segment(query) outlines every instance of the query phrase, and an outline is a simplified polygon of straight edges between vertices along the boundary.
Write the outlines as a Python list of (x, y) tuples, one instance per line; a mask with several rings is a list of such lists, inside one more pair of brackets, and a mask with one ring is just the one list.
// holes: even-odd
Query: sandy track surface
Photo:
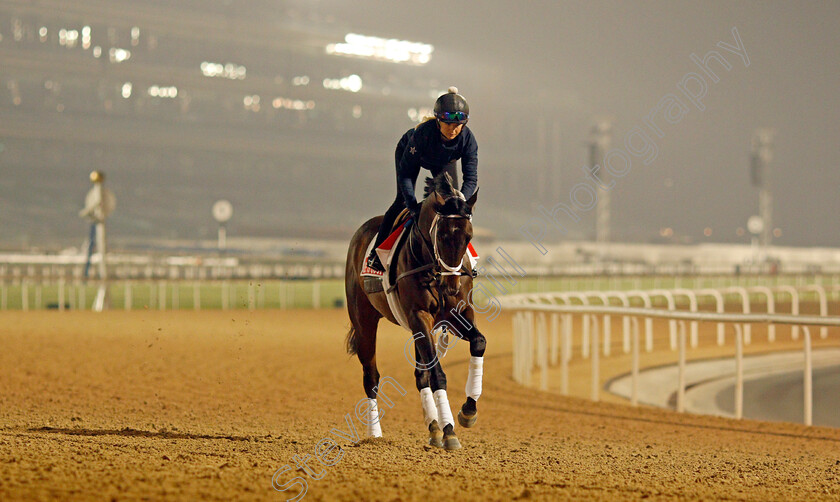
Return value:
[[(314, 446), (334, 428), (348, 429), (343, 418), (363, 396), (361, 365), (343, 351), (348, 318), (342, 310), (258, 312), (0, 313), (0, 500), (164, 500), (285, 500), (295, 489), (280, 494), (271, 487), (272, 475), (296, 455), (313, 454)], [(520, 387), (511, 381), (510, 317), (479, 325), (488, 338), (484, 388), (475, 429), (457, 429), (464, 449), (452, 452), (428, 448), (412, 371), (402, 354), (408, 334), (391, 325), (379, 330), (379, 373), (395, 378), (408, 391), (404, 396), (391, 392), (394, 408), (383, 407), (383, 439), (341, 443), (344, 455), (336, 465), (325, 468), (311, 457), (309, 463), (324, 478), (309, 481), (305, 500), (500, 500), (523, 499), (840, 500), (840, 430), (686, 415), (659, 410), (567, 398)], [(468, 357), (467, 344), (458, 344), (443, 361), (454, 410), (462, 403)], [(289, 471), (279, 482), (306, 475)]]

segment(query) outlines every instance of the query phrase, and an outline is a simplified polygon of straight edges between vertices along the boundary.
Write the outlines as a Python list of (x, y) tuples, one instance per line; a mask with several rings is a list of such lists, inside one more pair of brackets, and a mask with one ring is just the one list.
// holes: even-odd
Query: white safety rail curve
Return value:
[[(804, 332), (803, 348), (804, 358), (804, 415), (806, 424), (811, 426), (813, 412), (812, 355), (810, 326), (820, 326), (820, 338), (828, 337), (828, 327), (840, 327), (840, 317), (828, 316), (828, 302), (830, 295), (839, 295), (840, 287), (834, 286), (809, 285), (800, 287), (786, 286), (767, 287), (763, 286), (691, 290), (666, 290), (611, 292), (562, 292), (521, 294), (502, 297), (503, 307), (514, 311), (513, 377), (518, 383), (529, 386), (535, 366), (540, 370), (540, 389), (548, 389), (548, 364), (560, 366), (560, 389), (562, 394), (568, 394), (569, 379), (568, 366), (572, 356), (573, 314), (581, 315), (581, 355), (591, 360), (591, 399), (597, 401), (600, 393), (600, 355), (609, 356), (610, 316), (622, 316), (623, 353), (631, 353), (631, 404), (638, 405), (638, 387), (640, 344), (640, 319), (645, 320), (645, 351), (650, 352), (653, 348), (652, 320), (656, 318), (669, 320), (669, 346), (678, 352), (677, 412), (685, 411), (685, 378), (687, 346), (696, 347), (698, 343), (697, 322), (713, 322), (717, 324), (717, 344), (723, 345), (725, 338), (725, 324), (734, 326), (736, 379), (735, 400), (735, 417), (743, 417), (743, 346), (750, 343), (748, 328), (755, 323), (768, 323), (768, 341), (775, 341), (775, 325), (789, 325), (792, 340), (798, 340), (800, 331)], [(820, 316), (799, 315), (801, 293), (816, 294), (820, 309)], [(744, 313), (724, 313), (725, 295), (738, 295)], [(775, 313), (775, 295), (785, 295), (791, 299), (791, 314)], [(760, 295), (765, 299), (767, 313), (750, 313), (750, 296)], [(699, 312), (697, 297), (714, 297), (716, 312)], [(688, 299), (690, 311), (676, 310), (676, 298), (682, 296)], [(669, 309), (652, 309), (653, 298), (663, 297)], [(629, 306), (632, 298), (640, 299), (643, 308)], [(691, 327), (689, 336), (686, 327), (688, 322)]]

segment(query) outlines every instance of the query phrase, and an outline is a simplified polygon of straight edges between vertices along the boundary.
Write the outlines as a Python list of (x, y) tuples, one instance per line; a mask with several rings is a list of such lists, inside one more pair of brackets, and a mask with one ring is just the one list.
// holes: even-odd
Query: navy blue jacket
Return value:
[(478, 146), (474, 136), (468, 127), (464, 125), (459, 135), (453, 140), (445, 141), (438, 128), (436, 120), (430, 120), (406, 132), (401, 139), (396, 150), (397, 182), (399, 190), (408, 208), (417, 203), (415, 195), (415, 183), (421, 167), (428, 169), (434, 177), (453, 161), (461, 159), (463, 183), (460, 190), (468, 200), (477, 190)]

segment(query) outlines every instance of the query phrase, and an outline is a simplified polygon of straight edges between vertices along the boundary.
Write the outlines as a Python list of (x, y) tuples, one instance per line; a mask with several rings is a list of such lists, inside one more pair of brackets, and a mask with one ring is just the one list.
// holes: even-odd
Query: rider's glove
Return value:
[(413, 202), (408, 205), (409, 213), (410, 211), (411, 216), (415, 223), (417, 222), (419, 218), (421, 205), (417, 202)]

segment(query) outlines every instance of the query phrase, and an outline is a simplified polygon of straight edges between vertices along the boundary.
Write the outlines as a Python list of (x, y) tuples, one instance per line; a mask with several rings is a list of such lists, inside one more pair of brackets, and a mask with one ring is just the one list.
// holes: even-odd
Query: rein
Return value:
[[(457, 215), (444, 215), (437, 212), (430, 227), (430, 234), (432, 238), (431, 245), (419, 229), (419, 224), (415, 221), (413, 224), (412, 232), (416, 231), (423, 245), (426, 249), (431, 248), (433, 255), (435, 261), (409, 270), (398, 275), (393, 284), (388, 288), (387, 292), (390, 293), (395, 289), (399, 281), (408, 276), (432, 270), (432, 279), (429, 284), (439, 277), (449, 275), (461, 276), (466, 251), (457, 265), (453, 267), (444, 262), (439, 253), (437, 243), (437, 224), (440, 218), (459, 219), (468, 219), (472, 222), (472, 215), (467, 216)], [(423, 261), (421, 249), (421, 256), (419, 260), (414, 251), (412, 235), (409, 235), (409, 241), (408, 243), (412, 257), (419, 261)], [(437, 270), (436, 265), (443, 269), (443, 271)]]

